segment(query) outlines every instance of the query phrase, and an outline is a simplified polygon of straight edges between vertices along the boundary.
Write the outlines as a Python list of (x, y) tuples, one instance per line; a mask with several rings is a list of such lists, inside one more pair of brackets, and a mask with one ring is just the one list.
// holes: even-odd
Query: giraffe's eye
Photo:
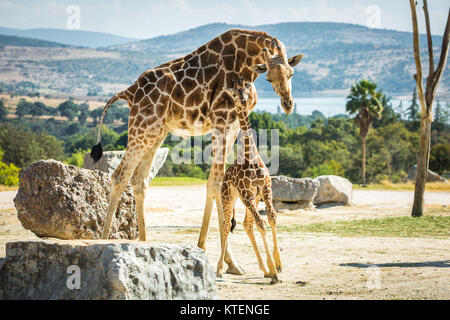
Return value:
[(266, 80), (270, 83), (272, 83), (272, 80), (267, 78)]

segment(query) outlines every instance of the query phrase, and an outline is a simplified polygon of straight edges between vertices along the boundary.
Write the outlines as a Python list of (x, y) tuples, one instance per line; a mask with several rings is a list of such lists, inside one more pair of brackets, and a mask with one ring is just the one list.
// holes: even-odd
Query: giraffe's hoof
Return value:
[(229, 267), (226, 272), (227, 274), (240, 275), (245, 275), (245, 271), (239, 266), (235, 266), (237, 267)]
[(216, 272), (216, 278), (223, 278), (223, 276), (222, 272)]
[(271, 281), (270, 284), (272, 285), (283, 282), (277, 278), (279, 277), (275, 275), (276, 276), (273, 276)]
[(271, 278), (271, 277), (270, 273), (264, 273), (264, 278)]
[(277, 266), (277, 268), (276, 268), (278, 273), (281, 273), (282, 271), (282, 266)]

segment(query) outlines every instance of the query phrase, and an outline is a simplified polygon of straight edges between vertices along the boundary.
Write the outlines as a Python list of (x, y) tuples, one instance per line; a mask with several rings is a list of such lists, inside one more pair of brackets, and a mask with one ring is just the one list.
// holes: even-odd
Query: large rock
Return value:
[[(84, 160), (83, 167), (87, 169), (97, 169), (101, 171), (105, 172), (111, 175), (115, 170), (120, 163), (126, 151), (107, 151), (103, 153), (102, 158), (96, 163), (94, 163), (89, 153), (86, 154)], [(159, 148), (156, 153), (154, 159), (151, 169), (150, 174), (150, 182), (155, 177), (159, 170), (163, 165), (167, 157), (170, 148)]]
[(216, 298), (215, 275), (214, 271), (207, 261), (204, 251), (191, 245), (160, 244), (156, 245), (141, 242), (119, 241), (34, 241), (12, 242), (6, 244), (6, 258), (0, 264), (0, 299), (81, 299), (85, 300), (98, 299), (211, 299)]
[[(427, 181), (425, 182), (449, 182), (444, 178), (442, 177), (438, 174), (428, 169)], [(409, 171), (407, 179), (409, 181), (416, 181), (417, 165), (413, 165)]]
[(271, 177), (272, 183), (273, 203), (276, 210), (281, 210), (314, 209), (313, 201), (318, 190), (319, 184), (317, 181), (309, 178), (300, 179), (294, 178), (290, 178), (283, 176), (275, 176)]
[(314, 199), (314, 204), (337, 204), (352, 205), (353, 196), (352, 187), (352, 183), (347, 179), (338, 176), (330, 175), (326, 175), (324, 176), (320, 176), (314, 179), (319, 182), (319, 187), (316, 195)]
[[(40, 237), (53, 237), (63, 239), (97, 239), (101, 237), (101, 233), (108, 206), (111, 182), (109, 174), (96, 170), (90, 170), (82, 169), (53, 160), (42, 160), (32, 164), (20, 174), (20, 186), (14, 201), (18, 213), (18, 217), (24, 228), (28, 229)], [(138, 235), (135, 203), (132, 189), (129, 185), (123, 193), (118, 206), (111, 231), (110, 239), (136, 239)]]

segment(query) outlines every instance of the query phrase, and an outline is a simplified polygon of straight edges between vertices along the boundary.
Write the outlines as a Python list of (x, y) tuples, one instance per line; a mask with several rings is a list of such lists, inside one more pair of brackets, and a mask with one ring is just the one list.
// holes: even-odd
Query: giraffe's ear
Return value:
[(299, 64), (303, 58), (304, 56), (303, 54), (299, 54), (299, 55), (294, 56), (288, 59), (288, 62), (291, 67), (293, 67)]
[(267, 71), (267, 67), (266, 64), (260, 64), (252, 66), (252, 68), (253, 72), (260, 74), (265, 73)]

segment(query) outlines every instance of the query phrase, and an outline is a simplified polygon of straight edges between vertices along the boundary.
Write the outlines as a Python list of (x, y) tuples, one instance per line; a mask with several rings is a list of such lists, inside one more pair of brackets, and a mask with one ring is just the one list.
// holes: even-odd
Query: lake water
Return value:
[[(295, 102), (297, 105), (297, 113), (304, 115), (311, 115), (314, 110), (317, 110), (321, 112), (327, 117), (333, 116), (339, 114), (345, 114), (346, 97), (342, 96), (343, 97), (294, 97)], [(255, 111), (266, 111), (272, 113), (277, 113), (277, 106), (281, 106), (280, 98), (276, 97), (260, 97), (258, 99), (258, 103), (256, 106)], [(408, 100), (392, 99), (391, 100), (392, 105), (395, 109), (401, 101), (404, 109), (410, 105), (412, 101)]]

